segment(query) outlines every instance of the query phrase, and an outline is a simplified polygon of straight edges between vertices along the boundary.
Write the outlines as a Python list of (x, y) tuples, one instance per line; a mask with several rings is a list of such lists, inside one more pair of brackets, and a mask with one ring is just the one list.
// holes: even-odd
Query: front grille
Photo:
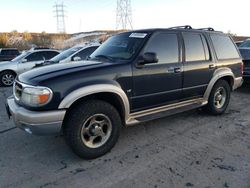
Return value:
[(22, 93), (23, 86), (19, 83), (17, 82), (15, 82), (14, 89), (14, 95), (16, 99), (16, 100), (20, 100)]

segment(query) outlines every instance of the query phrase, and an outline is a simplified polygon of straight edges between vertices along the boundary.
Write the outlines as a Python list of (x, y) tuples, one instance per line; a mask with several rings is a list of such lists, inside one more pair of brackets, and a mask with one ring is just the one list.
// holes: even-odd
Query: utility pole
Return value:
[(116, 29), (122, 29), (124, 30), (129, 29), (133, 29), (132, 22), (132, 11), (131, 0), (117, 0), (116, 20)]
[(59, 4), (56, 3), (54, 7), (55, 11), (54, 9), (56, 20), (57, 18), (57, 32), (60, 33), (66, 33), (65, 20), (65, 5), (63, 3)]

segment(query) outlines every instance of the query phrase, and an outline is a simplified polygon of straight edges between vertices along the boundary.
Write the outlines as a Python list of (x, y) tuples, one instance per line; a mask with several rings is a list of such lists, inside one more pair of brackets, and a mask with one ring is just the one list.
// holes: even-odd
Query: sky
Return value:
[[(132, 13), (133, 29), (154, 28), (163, 28), (181, 25), (190, 25), (194, 28), (212, 27), (216, 30), (233, 33), (239, 35), (250, 36), (249, 12), (250, 0), (131, 0), (132, 8)], [(117, 0), (34, 0), (0, 0), (0, 32), (9, 32), (15, 30), (22, 32), (26, 31), (31, 32), (42, 32), (53, 33), (57, 32), (55, 14), (53, 6), (57, 3), (63, 3), (66, 7), (66, 33), (73, 33), (97, 30), (112, 30), (116, 28), (116, 4)]]

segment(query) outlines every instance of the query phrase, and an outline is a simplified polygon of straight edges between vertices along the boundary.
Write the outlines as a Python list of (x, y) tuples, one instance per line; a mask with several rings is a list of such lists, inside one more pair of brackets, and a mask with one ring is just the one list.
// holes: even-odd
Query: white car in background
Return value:
[(0, 85), (3, 86), (12, 86), (16, 76), (22, 73), (32, 69), (37, 66), (41, 65), (44, 61), (48, 60), (59, 54), (58, 50), (46, 49), (32, 50), (34, 49), (24, 52), (15, 58), (13, 60), (0, 63)]

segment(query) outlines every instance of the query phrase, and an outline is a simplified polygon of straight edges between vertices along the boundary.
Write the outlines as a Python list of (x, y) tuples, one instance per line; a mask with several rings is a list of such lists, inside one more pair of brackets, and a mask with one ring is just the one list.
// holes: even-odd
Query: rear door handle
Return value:
[(175, 74), (176, 73), (180, 73), (181, 72), (181, 68), (177, 67), (175, 68), (174, 69)]
[(214, 69), (215, 68), (215, 64), (210, 64), (209, 67), (209, 69)]

